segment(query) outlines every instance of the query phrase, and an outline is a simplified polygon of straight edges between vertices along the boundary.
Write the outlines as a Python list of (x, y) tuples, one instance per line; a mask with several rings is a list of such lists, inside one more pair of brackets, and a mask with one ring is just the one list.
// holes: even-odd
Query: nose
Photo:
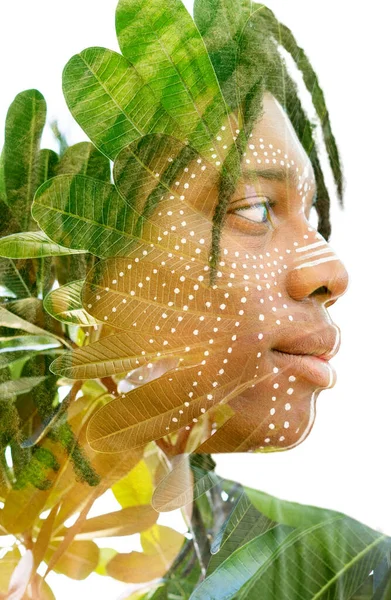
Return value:
[(317, 297), (321, 301), (329, 305), (333, 304), (338, 298), (344, 294), (348, 286), (348, 274), (343, 264), (324, 238), (317, 234), (313, 239), (308, 239), (306, 243), (296, 247), (292, 253), (293, 257), (291, 266), (287, 276), (286, 284), (288, 293), (293, 300), (300, 301), (310, 297)]

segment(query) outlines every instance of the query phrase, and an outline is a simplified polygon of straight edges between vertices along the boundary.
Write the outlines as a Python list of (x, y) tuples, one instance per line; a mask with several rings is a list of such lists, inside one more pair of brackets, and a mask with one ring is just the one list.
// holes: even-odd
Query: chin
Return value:
[(207, 440), (197, 449), (196, 453), (263, 452), (272, 452), (285, 451), (293, 448), (304, 442), (310, 433), (315, 422), (316, 408), (316, 401), (321, 389), (309, 389), (307, 385), (297, 385), (296, 389), (297, 393), (295, 399), (281, 398), (273, 402), (272, 408), (266, 407), (266, 400), (263, 393), (261, 397), (254, 392), (255, 388), (229, 402), (229, 406), (233, 411), (233, 415)]

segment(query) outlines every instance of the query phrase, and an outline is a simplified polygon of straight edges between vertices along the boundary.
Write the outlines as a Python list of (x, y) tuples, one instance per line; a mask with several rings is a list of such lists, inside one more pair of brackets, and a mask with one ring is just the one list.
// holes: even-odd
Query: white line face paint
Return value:
[(320, 259), (307, 263), (302, 264), (294, 268), (294, 270), (300, 270), (300, 269), (313, 267), (323, 263), (331, 262), (340, 260), (340, 259), (333, 254), (331, 257), (328, 257)]
[(313, 258), (317, 256), (329, 253), (334, 255), (334, 251), (329, 248), (325, 248), (314, 252), (312, 252), (304, 256), (296, 257), (294, 262), (298, 262), (303, 260), (307, 260), (311, 258)]
[(302, 248), (297, 248), (296, 251), (298, 253), (307, 251), (320, 246), (326, 245), (326, 241), (325, 240), (321, 240), (323, 241), (313, 243), (306, 246), (300, 247)]

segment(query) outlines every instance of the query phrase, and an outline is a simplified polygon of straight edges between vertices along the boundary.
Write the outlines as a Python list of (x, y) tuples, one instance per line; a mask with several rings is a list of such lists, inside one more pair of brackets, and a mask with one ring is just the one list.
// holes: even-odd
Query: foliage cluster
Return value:
[[(211, 43), (224, 33), (228, 65), (238, 41), (234, 15), (241, 25), (251, 15), (246, 2), (198, 0), (195, 13), (213, 61), (208, 55), (201, 34), (179, 0), (120, 0), (117, 12), (117, 29), (122, 55), (103, 48), (89, 48), (71, 59), (64, 72), (64, 91), (70, 110), (92, 140), (68, 147), (62, 138), (59, 153), (41, 148), (41, 138), (46, 119), (46, 101), (36, 89), (19, 93), (8, 111), (0, 169), (0, 539), (0, 597), (15, 600), (50, 600), (55, 597), (44, 578), (52, 570), (80, 580), (93, 573), (144, 586), (128, 600), (278, 599), (299, 600), (342, 598), (355, 600), (388, 599), (391, 591), (390, 538), (344, 515), (327, 510), (285, 502), (219, 478), (209, 455), (191, 454), (212, 424), (209, 420), (166, 434), (161, 415), (169, 411), (174, 398), (161, 398), (158, 412), (155, 397), (146, 395), (132, 420), (121, 407), (122, 391), (138, 389), (140, 373), (148, 375), (148, 362), (162, 366), (162, 355), (145, 356), (147, 333), (131, 334), (125, 318), (107, 324), (89, 309), (88, 295), (107, 270), (141, 254), (149, 231), (148, 219), (163, 193), (171, 190), (178, 172), (191, 157), (202, 156), (226, 117), (226, 104), (234, 103), (229, 71), (221, 73), (223, 96), (215, 72), (221, 68)], [(142, 551), (121, 553), (97, 543), (98, 539), (139, 534)], [(186, 536), (157, 523), (159, 513), (181, 508), (189, 529)], [(92, 506), (110, 489), (119, 503), (116, 511), (88, 518)], [(341, 186), (339, 163), (327, 118), (324, 125), (336, 180)], [(156, 183), (156, 163), (169, 152), (176, 155), (172, 165)], [(110, 453), (101, 441), (109, 418), (114, 422), (111, 442), (120, 453)], [(163, 355), (164, 369), (172, 368), (183, 353), (183, 346)], [(229, 180), (236, 147), (221, 158)], [(308, 81), (318, 92), (318, 107), (323, 100), (306, 64)], [(157, 367), (149, 375), (151, 385), (161, 375)], [(222, 409), (216, 408), (212, 420), (225, 419)], [(283, 29), (285, 43), (292, 43), (288, 30)], [(276, 25), (269, 11), (264, 21)], [(205, 17), (219, 14), (220, 22)]]

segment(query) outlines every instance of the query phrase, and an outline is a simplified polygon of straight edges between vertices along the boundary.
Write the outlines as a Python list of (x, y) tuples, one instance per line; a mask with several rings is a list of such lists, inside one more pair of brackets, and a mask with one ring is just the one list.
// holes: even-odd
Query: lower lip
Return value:
[(335, 371), (328, 361), (316, 356), (306, 355), (297, 355), (285, 353), (274, 350), (273, 352), (274, 362), (288, 375), (294, 375), (306, 380), (320, 388), (327, 388), (332, 386), (335, 381), (336, 377)]

